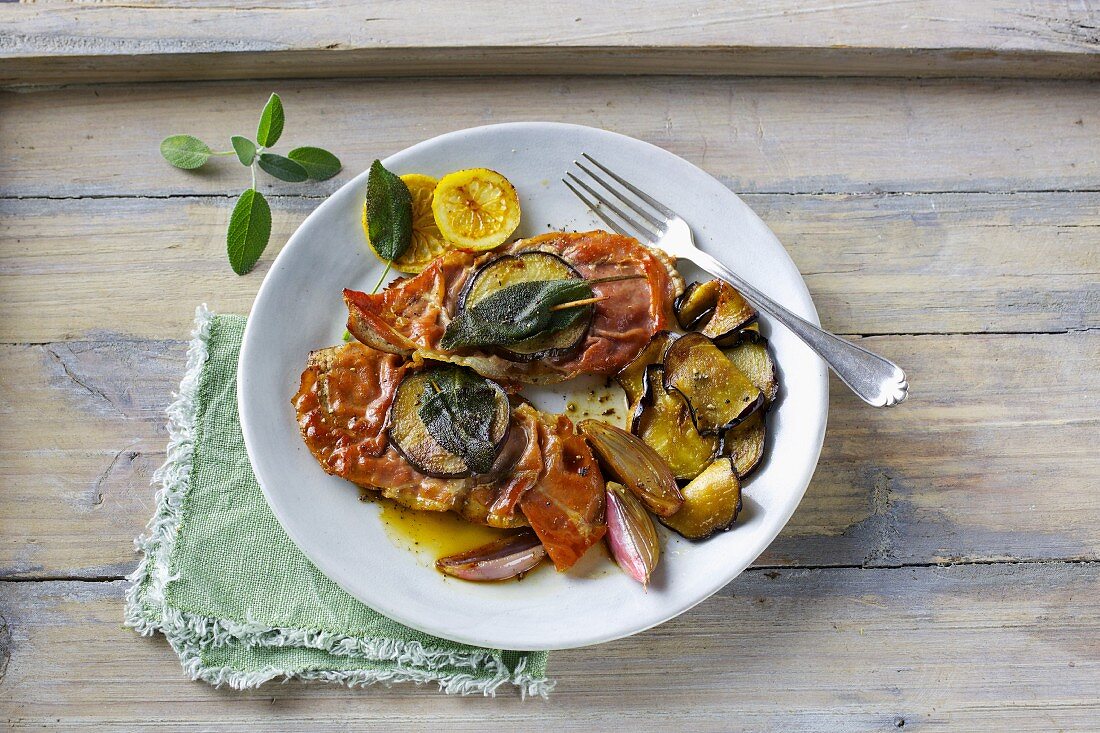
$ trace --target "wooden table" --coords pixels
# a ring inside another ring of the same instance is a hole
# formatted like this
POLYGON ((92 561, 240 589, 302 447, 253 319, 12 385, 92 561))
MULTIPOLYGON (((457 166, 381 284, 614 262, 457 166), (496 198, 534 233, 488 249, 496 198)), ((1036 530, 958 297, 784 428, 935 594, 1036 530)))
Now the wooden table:
POLYGON ((0 4, 0 190, 0 710, 12 729, 394 730, 403 725, 436 730, 1100 730, 1100 94, 1100 12, 1094 2, 667 2, 644 10, 608 3, 345 3, 318 8, 305 0, 234 7, 211 3, 0 4), (279 247, 319 200, 378 157, 444 131, 492 122, 541 119, 596 125, 651 141, 698 164, 745 198, 782 239, 809 284, 825 327, 862 340, 907 368, 914 389, 909 403, 888 412, 865 408, 834 380, 828 434, 817 475, 789 526, 752 569, 704 604, 655 630, 600 647, 556 653, 550 665, 559 685, 549 701, 450 697, 412 686, 354 691, 326 685, 275 684, 244 694, 188 681, 164 639, 142 639, 121 627, 123 578, 136 564, 132 543, 154 508, 149 475, 165 456, 164 409, 183 369, 185 341, 195 304, 244 314, 279 247), (287 143, 320 144, 340 154, 346 171, 332 181, 304 188, 264 180, 276 216, 273 242, 255 273, 237 278, 226 265, 226 216, 247 175, 224 159, 195 175, 167 167, 156 150, 163 135, 185 131, 214 142, 250 129, 270 90, 280 91, 287 109, 287 143))

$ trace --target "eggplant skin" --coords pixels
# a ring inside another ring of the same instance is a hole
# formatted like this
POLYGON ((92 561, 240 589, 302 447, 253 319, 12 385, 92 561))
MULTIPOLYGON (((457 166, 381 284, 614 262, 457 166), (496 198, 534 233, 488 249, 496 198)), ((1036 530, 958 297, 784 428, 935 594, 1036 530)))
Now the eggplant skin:
POLYGON ((666 352, 664 362, 664 380, 666 390, 679 392, 686 400, 696 429, 703 435, 720 434, 741 422, 764 404, 764 394, 726 356, 707 336, 693 331, 673 343, 666 352))
MULTIPOLYGON (((490 260, 478 268, 464 286, 457 301, 456 313, 465 309, 469 300, 474 296, 470 306, 499 289, 521 282, 536 280, 563 279, 584 279, 568 261, 556 254, 540 250, 534 250, 515 254, 501 255, 490 260), (494 276, 499 278, 496 283, 490 281, 494 276)), ((586 339, 595 310, 588 306, 588 317, 562 331, 538 335, 510 347, 498 346, 492 348, 493 353, 507 360, 521 363, 568 356, 578 351, 586 339), (516 350, 524 344, 533 347, 529 350, 516 350)))
POLYGON ((682 490, 684 504, 678 512, 669 517, 657 517, 663 524, 686 539, 697 541, 707 539, 716 532, 728 530, 735 522, 742 508, 741 483, 731 460, 728 456, 719 456, 682 490))
POLYGON ((705 283, 693 282, 676 298, 673 304, 673 310, 679 324, 684 331, 691 331, 701 327, 705 322, 705 318, 712 314, 718 300, 720 281, 712 280, 705 283))
POLYGON ((638 402, 645 391, 645 377, 647 367, 654 364, 661 364, 670 345, 680 336, 670 330, 662 330, 653 335, 649 343, 639 352, 637 356, 616 374, 616 380, 625 392, 632 413, 634 412, 638 402))
POLYGON ((686 331, 698 331, 718 342, 756 322, 758 314, 736 289, 724 281, 716 279, 701 283, 692 283, 674 302, 674 312, 681 327, 686 331))
POLYGON ((762 409, 756 411, 742 423, 726 431, 723 437, 722 454, 730 457, 734 464, 734 469, 742 480, 750 476, 760 465, 765 454, 767 445, 766 412, 762 409))
POLYGON ((754 339, 743 339, 735 346, 722 349, 726 356, 765 395, 765 409, 777 399, 779 390, 778 374, 774 360, 771 355, 768 341, 761 336, 754 339))

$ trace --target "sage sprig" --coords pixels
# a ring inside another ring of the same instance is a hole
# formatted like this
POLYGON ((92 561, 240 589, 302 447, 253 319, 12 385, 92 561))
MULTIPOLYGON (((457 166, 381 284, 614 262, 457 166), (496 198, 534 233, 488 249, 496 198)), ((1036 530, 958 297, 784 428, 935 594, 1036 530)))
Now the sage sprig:
POLYGON ((476 473, 489 473, 496 459, 496 448, 491 439, 494 419, 496 415, 498 392, 481 376, 464 367, 451 367, 437 369, 428 381, 418 411, 418 415, 429 433, 446 451, 463 458, 469 468, 476 473))
POLYGON ((318 147, 298 147, 283 156, 267 151, 280 140, 285 122, 285 114, 280 97, 272 93, 261 114, 256 133, 256 142, 238 134, 230 138, 232 149, 227 151, 213 151, 205 142, 191 135, 171 135, 161 142, 160 153, 172 166, 187 170, 200 169, 213 156, 236 156, 239 162, 251 170, 252 185, 240 195, 231 213, 227 233, 227 254, 233 270, 239 275, 245 274, 253 268, 269 242, 271 231, 271 212, 269 204, 256 185, 256 167, 283 181, 298 183, 310 180, 326 180, 341 171, 341 163, 335 155, 318 147))
POLYGON ((518 343, 536 335, 563 330, 591 314, 593 295, 592 285, 626 279, 636 279, 639 275, 629 275, 590 280, 577 278, 519 282, 500 289, 461 311, 448 325, 440 342, 441 347, 448 350, 481 346, 506 346, 518 343))

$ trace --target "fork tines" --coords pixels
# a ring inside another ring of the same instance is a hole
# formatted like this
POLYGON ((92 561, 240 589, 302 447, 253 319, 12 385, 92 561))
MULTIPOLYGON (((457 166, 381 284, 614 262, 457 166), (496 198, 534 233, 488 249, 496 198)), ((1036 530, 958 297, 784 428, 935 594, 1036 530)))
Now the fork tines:
POLYGON ((654 242, 668 231, 668 220, 676 218, 676 214, 648 194, 610 170, 586 153, 581 156, 605 175, 598 173, 579 161, 574 161, 575 165, 595 183, 623 206, 617 204, 571 172, 567 172, 562 181, 588 208, 617 233, 628 236, 635 236, 624 228, 624 224, 637 232, 640 238, 654 242), (624 207, 634 214, 627 212, 624 207))

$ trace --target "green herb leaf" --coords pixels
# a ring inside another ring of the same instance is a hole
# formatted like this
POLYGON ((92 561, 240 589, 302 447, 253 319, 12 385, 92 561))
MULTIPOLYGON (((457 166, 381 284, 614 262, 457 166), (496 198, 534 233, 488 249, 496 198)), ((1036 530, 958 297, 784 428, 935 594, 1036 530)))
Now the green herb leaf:
POLYGON ((264 197, 254 189, 247 189, 240 197, 231 215, 227 235, 227 250, 231 266, 238 275, 243 275, 252 269, 267 245, 271 230, 271 213, 270 208, 264 197))
POLYGON ((266 148, 275 144, 281 135, 285 120, 284 110, 278 94, 272 93, 262 112, 257 131, 257 141, 259 145, 266 148))
POLYGON ((250 166, 255 159, 257 148, 256 144, 247 138, 240 136, 232 136, 231 141, 232 145, 241 164, 245 166, 250 166))
POLYGON ((591 304, 555 311, 550 310, 555 306, 593 297, 593 292, 588 281, 580 278, 515 283, 495 292, 462 311, 449 323, 439 345, 448 350, 465 347, 514 344, 536 335, 564 329, 591 313, 591 304))
POLYGON ((291 182, 301 182, 308 179, 308 173, 304 167, 292 160, 280 155, 265 152, 260 154, 258 161, 259 167, 271 175, 281 180, 291 182))
POLYGON ((197 138, 189 135, 174 135, 166 138, 160 143, 160 151, 162 155, 169 163, 178 168, 190 170, 198 168, 206 163, 212 152, 208 145, 197 138))
POLYGON ((369 170, 366 200, 369 239, 371 245, 381 258, 392 262, 403 254, 411 243, 412 231, 412 207, 411 196, 407 186, 400 178, 383 167, 376 159, 369 170))
POLYGON ((338 157, 323 149, 315 147, 300 147, 292 150, 288 153, 288 157, 305 168, 310 178, 320 181, 330 178, 338 173, 342 167, 338 157))
POLYGON ((433 369, 417 413, 431 436, 446 450, 463 458, 469 468, 476 473, 489 473, 496 459, 496 447, 491 440, 492 427, 497 410, 496 402, 501 394, 486 379, 463 367, 433 369))

